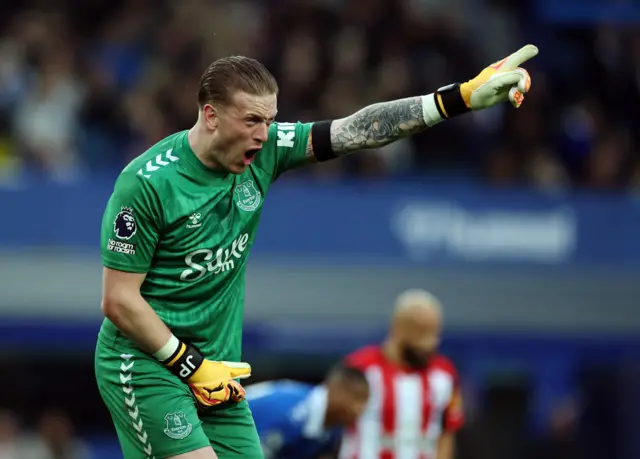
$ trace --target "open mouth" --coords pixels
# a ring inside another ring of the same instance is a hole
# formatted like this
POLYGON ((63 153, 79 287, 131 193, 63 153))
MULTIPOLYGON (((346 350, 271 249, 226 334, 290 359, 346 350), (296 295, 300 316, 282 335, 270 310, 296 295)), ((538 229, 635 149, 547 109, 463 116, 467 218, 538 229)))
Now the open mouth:
POLYGON ((256 155, 260 150, 261 149, 253 149, 246 151, 244 155, 244 161, 245 165, 249 165, 254 159, 256 155))

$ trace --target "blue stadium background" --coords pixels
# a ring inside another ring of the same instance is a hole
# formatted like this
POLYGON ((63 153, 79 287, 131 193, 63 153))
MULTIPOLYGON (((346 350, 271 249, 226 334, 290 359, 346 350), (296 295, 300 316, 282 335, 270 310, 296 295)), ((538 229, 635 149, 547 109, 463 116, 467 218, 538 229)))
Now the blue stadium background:
POLYGON ((0 43, 0 367, 0 458, 14 437, 38 445, 48 438, 67 438, 59 426, 71 422, 81 453, 75 459, 120 457, 108 416, 99 399, 92 376, 92 352, 100 321, 99 222, 116 174, 129 159, 162 136, 193 123, 193 83, 206 63, 222 54, 243 53, 262 59, 280 79, 282 120, 309 120, 344 115, 371 102, 429 92, 443 84, 472 76, 485 65, 529 41, 538 44, 542 53, 531 66, 533 92, 519 111, 499 109, 447 123, 396 146, 286 175, 267 196, 260 230, 249 263, 244 350, 258 380, 285 377, 317 382, 332 361, 360 346, 383 338, 392 302, 403 289, 420 286, 438 295, 445 305, 446 329, 443 351, 455 361, 461 372, 469 423, 460 436, 460 459, 546 457, 634 459, 640 458, 640 441, 636 432, 640 419, 640 222, 638 132, 640 97, 640 4, 636 1, 578 0, 513 2, 486 0, 434 1, 184 2, 179 5, 144 1, 2 3, 5 36, 0 43), (204 30, 183 25, 196 11, 204 18, 204 30), (65 411, 64 418, 42 418, 53 409, 65 411))

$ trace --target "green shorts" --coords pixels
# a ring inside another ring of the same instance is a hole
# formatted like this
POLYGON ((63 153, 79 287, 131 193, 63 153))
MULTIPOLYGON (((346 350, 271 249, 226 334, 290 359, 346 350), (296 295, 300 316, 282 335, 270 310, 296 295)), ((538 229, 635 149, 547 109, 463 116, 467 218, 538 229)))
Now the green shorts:
POLYGON ((125 459, 162 459, 206 447, 211 445, 219 459, 243 458, 262 459, 263 455, 255 425, 247 401, 222 406, 205 414, 198 411, 195 399, 187 386, 154 359, 132 346, 127 340, 120 338, 115 345, 107 344, 99 338, 95 355, 95 372, 99 391, 112 417, 125 459))

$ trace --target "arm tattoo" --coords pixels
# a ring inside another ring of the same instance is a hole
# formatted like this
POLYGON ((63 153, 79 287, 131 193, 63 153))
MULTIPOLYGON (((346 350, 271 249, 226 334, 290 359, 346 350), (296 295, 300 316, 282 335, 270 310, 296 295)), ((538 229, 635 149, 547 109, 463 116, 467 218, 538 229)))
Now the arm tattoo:
POLYGON ((422 97, 414 97, 375 104, 366 107, 348 117, 333 121, 331 128, 331 144, 334 153, 339 156, 345 155, 358 150, 381 147, 402 138, 425 130, 427 126, 423 118, 422 97))

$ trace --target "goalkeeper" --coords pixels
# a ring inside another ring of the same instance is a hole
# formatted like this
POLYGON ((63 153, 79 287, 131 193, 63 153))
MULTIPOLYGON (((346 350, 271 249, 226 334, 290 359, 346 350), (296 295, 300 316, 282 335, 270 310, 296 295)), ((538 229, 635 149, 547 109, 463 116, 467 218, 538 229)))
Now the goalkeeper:
POLYGON ((103 273, 102 308, 105 318, 98 337, 95 358, 96 383, 112 417, 125 459, 163 459, 262 458, 260 441, 239 380, 250 376, 250 366, 240 361, 246 260, 255 236, 265 195, 273 181, 286 171, 311 162, 330 160, 362 149, 380 147, 433 126, 446 119, 506 102, 518 107, 530 86, 529 74, 518 66, 538 53, 537 47, 529 45, 483 70, 476 78, 461 84, 448 85, 430 94, 370 105, 345 118, 307 123, 276 123, 278 84, 260 62, 245 57, 228 57, 213 62, 202 75, 198 96, 198 120, 191 129, 168 136, 132 161, 119 176, 104 213, 101 234, 103 273))

